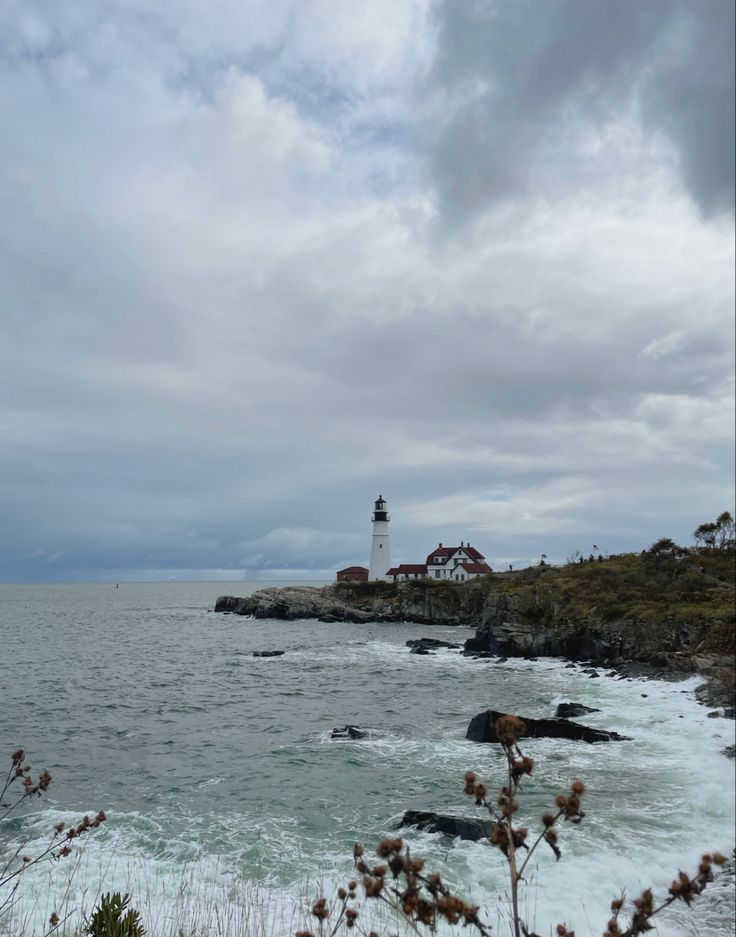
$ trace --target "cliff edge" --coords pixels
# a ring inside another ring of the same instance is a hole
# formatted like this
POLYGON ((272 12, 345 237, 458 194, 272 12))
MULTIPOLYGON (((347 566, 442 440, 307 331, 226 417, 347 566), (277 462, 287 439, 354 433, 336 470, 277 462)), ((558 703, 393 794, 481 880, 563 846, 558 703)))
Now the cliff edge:
POLYGON ((663 672, 700 673, 728 689, 729 698, 733 696, 734 668, 736 557, 733 551, 703 550, 685 555, 626 554, 597 562, 576 563, 561 567, 540 566, 511 573, 497 573, 461 584, 426 579, 399 583, 343 583, 322 587, 265 588, 246 598, 220 597, 214 610, 264 618, 296 619, 307 618, 355 622, 382 621, 475 626, 476 638, 468 643, 470 651, 486 651, 505 656, 560 656, 575 660, 587 660, 613 667, 632 662, 663 672))

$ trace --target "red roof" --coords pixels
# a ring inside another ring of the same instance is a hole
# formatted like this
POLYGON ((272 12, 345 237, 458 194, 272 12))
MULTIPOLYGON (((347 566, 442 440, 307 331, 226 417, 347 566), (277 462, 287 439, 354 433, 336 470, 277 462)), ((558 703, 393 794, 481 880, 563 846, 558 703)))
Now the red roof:
POLYGON ((427 564, 432 565, 434 557, 439 557, 448 558, 459 550, 463 550, 473 559, 477 561, 483 561, 485 558, 478 550, 468 545, 460 545, 462 546, 446 547, 439 547, 430 553, 427 558, 427 564))
POLYGON ((492 569, 486 562, 478 563, 463 562, 458 565, 470 573, 491 573, 492 569))
POLYGON ((350 566, 348 567, 337 571, 337 574, 360 573, 368 573, 368 569, 361 566, 350 566))
POLYGON ((430 564, 435 556, 444 557, 446 558, 453 554, 458 548, 454 547, 439 547, 428 555, 427 560, 427 564, 430 564))
POLYGON ((485 560, 484 556, 476 549, 468 545, 460 548, 463 549, 467 552, 469 556, 476 560, 485 560))
POLYGON ((426 574, 426 564, 401 564, 397 567, 393 567, 387 571, 386 575, 396 575, 400 574, 417 573, 426 574))

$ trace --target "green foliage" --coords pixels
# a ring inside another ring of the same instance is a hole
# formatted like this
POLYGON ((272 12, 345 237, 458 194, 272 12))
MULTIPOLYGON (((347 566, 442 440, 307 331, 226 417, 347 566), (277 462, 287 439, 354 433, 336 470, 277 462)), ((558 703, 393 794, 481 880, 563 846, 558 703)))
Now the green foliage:
POLYGON ((85 933, 91 937, 144 937, 145 931, 140 921, 140 913, 134 908, 129 908, 130 895, 121 896, 119 892, 103 894, 85 929, 85 933))
POLYGON ((722 550, 734 550, 734 538, 736 531, 736 524, 730 512, 724 510, 714 522, 705 522, 698 526, 693 533, 696 544, 703 544, 706 548, 722 550))
POLYGON ((702 543, 706 546, 711 548, 715 546, 717 531, 717 527, 715 523, 709 522, 698 526, 693 533, 694 538, 696 543, 702 543))
POLYGON ((734 610, 734 589, 736 585, 736 560, 733 553, 727 550, 688 551, 672 543, 659 542, 658 551, 614 556, 599 563, 575 563, 527 576, 523 570, 515 577, 491 576, 487 589, 510 596, 523 620, 533 625, 551 625, 595 619, 607 622, 629 622, 631 628, 661 625, 668 620, 677 621, 679 634, 690 634, 693 648, 699 645, 699 653, 723 654, 733 647, 736 618, 734 610))

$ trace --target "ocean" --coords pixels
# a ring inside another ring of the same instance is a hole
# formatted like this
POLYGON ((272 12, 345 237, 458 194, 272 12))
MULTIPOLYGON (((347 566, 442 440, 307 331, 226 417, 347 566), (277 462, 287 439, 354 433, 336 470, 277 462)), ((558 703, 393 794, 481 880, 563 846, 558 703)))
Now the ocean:
MULTIPOLYGON (((130 891, 150 936, 258 935, 280 937, 306 926, 305 907, 322 893, 329 897, 351 874, 353 843, 373 844, 395 831, 405 809, 421 809, 471 816, 482 814, 462 792, 464 771, 472 769, 494 790, 502 784, 502 756, 497 747, 464 740, 471 716, 489 707, 530 716, 552 716, 558 702, 575 701, 601 710, 580 721, 631 736, 633 741, 592 745, 554 740, 530 740, 522 748, 537 761, 534 774, 522 792, 520 814, 535 830, 539 816, 576 777, 586 782, 584 822, 561 828, 562 859, 538 850, 523 901, 529 925, 544 936, 563 920, 581 937, 603 933, 614 896, 634 897, 648 885, 663 894, 678 869, 695 870, 701 852, 719 850, 729 856, 734 846, 734 763, 720 752, 734 741, 734 721, 713 717, 692 698, 697 679, 676 683, 588 676, 558 660, 490 662, 469 659, 448 648, 430 656, 409 655, 406 641, 425 636, 460 642, 473 634, 471 628, 253 620, 211 612, 218 594, 247 594, 265 583, 0 585, 0 759, 22 745, 35 772, 48 767, 54 779, 47 795, 0 826, 1 854, 23 843, 25 853, 41 847, 55 822, 73 823, 102 807, 109 819, 67 858, 27 873, 12 905, 0 914, 0 933, 43 934, 51 911, 66 917, 69 931, 91 910, 101 891, 130 891), (349 723, 371 730, 364 740, 331 740, 331 730, 349 723), (254 650, 284 649, 281 657, 253 658, 254 650)), ((507 933, 503 857, 488 844, 454 841, 407 828, 411 850, 477 904, 498 935, 507 933)), ((718 937, 734 933, 732 876, 719 879, 691 912, 683 908, 660 917, 660 935, 718 937)))

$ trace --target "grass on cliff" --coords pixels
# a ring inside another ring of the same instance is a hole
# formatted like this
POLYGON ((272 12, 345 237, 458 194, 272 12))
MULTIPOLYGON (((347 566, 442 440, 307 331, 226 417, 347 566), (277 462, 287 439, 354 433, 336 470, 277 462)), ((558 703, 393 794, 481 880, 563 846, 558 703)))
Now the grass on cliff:
POLYGON ((572 563, 562 567, 538 567, 520 572, 517 577, 505 574, 488 576, 486 581, 493 590, 515 595, 525 617, 547 624, 567 619, 597 618, 604 621, 629 620, 647 624, 672 620, 702 625, 703 653, 733 654, 736 616, 734 602, 736 583, 736 555, 733 551, 701 550, 676 559, 652 557, 650 553, 618 555, 599 562, 572 563))
POLYGON ((461 584, 426 579, 397 584, 381 582, 341 584, 336 589, 346 602, 378 598, 390 607, 408 599, 419 604, 425 599, 445 613, 481 614, 489 591, 516 597, 519 611, 527 621, 546 626, 567 620, 597 619, 606 622, 626 620, 646 626, 670 621, 688 625, 698 636, 698 652, 732 656, 735 637, 736 552, 704 548, 686 551, 680 556, 654 556, 648 551, 637 554, 622 554, 594 562, 572 563, 560 567, 540 566, 512 572, 496 573, 461 584))

